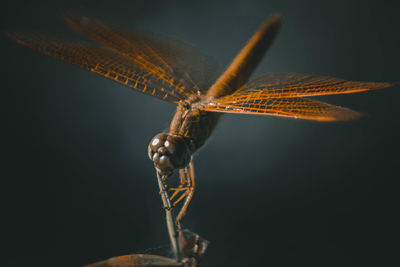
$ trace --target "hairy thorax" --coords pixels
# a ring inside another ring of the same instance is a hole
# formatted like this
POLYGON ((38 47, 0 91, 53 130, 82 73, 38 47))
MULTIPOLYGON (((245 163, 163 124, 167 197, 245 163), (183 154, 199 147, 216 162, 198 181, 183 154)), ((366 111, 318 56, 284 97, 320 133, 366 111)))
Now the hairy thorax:
POLYGON ((220 113, 208 112, 200 109, 197 101, 193 103, 185 103, 179 104, 175 113, 171 121, 169 129, 169 134, 182 136, 189 144, 190 149, 192 154, 199 149, 206 141, 211 134, 215 127, 217 123, 220 116, 220 113))

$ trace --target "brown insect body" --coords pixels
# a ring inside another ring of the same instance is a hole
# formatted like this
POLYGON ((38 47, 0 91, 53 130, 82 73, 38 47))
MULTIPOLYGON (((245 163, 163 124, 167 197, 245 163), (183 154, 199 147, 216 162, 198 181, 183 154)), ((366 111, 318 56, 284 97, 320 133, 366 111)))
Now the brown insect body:
POLYGON ((178 105, 177 109, 171 121, 169 129, 169 133, 172 135, 179 135, 185 138, 189 142, 189 146, 192 154, 198 150, 206 141, 213 131, 220 117, 220 114, 206 111, 202 110, 201 110, 196 103, 187 105, 183 104, 178 105))
POLYGON ((190 101, 179 104, 169 126, 168 133, 161 133, 156 135, 150 142, 148 151, 150 159, 152 160, 158 172, 162 175, 170 175, 179 169, 185 168, 190 161, 190 159, 197 150, 202 147, 215 128, 222 113, 207 112, 201 109, 199 100, 190 101))

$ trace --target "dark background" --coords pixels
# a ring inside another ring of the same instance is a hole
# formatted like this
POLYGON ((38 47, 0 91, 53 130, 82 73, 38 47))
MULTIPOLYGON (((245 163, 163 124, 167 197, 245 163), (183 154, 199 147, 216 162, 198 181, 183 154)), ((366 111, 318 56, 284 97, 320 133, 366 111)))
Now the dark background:
MULTIPOLYGON (((399 254, 398 228, 399 198, 399 112, 400 86, 388 89, 352 95, 322 97, 328 102, 366 112, 366 117, 353 122, 325 123, 246 115, 225 115, 211 140, 195 159, 198 188, 184 223, 189 228, 211 241, 202 266, 394 266, 399 254)), ((1 177, 2 266, 79 266, 114 256, 132 253, 168 253, 168 239, 153 166, 147 155, 147 143, 157 133, 167 127, 175 106, 133 91, 92 73, 33 52, 9 40, 2 34, 2 81, 2 149, 3 155, 1 177)), ((294 72, 327 75, 354 80, 377 81, 399 81, 400 40, 399 31, 400 22, 398 1, 283 1, 143 1, 23 1, 15 0, 1 8, 2 32, 12 29, 56 33, 76 39, 58 17, 65 10, 75 10, 111 20, 117 23, 173 36, 196 46, 216 59, 222 67, 226 66, 263 20, 272 12, 282 12, 285 21, 276 41, 256 71, 255 76, 266 72, 294 72)))

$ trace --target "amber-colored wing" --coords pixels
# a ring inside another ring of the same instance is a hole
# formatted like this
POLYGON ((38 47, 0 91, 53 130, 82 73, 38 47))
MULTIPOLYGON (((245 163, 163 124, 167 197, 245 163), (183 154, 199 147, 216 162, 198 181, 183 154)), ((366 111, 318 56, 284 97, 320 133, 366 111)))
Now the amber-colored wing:
POLYGON ((268 73, 254 79, 240 88, 232 94, 232 97, 237 98, 242 95, 245 97, 251 93, 257 94, 263 98, 297 97, 310 96, 341 94, 353 93, 384 88, 392 86, 395 84, 389 83, 370 82, 352 81, 347 81, 342 79, 324 76, 320 76, 307 74, 289 73, 268 73))
POLYGON ((335 94, 351 93, 384 88, 394 85, 389 83, 359 82, 353 82, 335 78, 302 74, 295 74, 273 73, 264 75, 246 84, 231 95, 215 99, 203 106, 204 110, 209 111, 231 113, 241 113, 260 114, 323 121, 351 120, 359 117, 360 113, 349 109, 336 106, 322 102, 300 97, 305 96, 311 96, 335 94))
POLYGON ((19 43, 41 53, 79 66, 101 75, 139 91, 171 102, 177 103, 187 97, 174 86, 164 81, 159 79, 155 75, 129 59, 116 53, 111 49, 93 46, 87 44, 75 42, 69 42, 52 37, 40 34, 28 33, 9 33, 9 36, 14 39, 19 43))
POLYGON ((216 80, 218 72, 217 64, 211 59, 197 49, 181 41, 138 31, 124 30, 117 27, 94 18, 84 17, 77 15, 66 14, 65 19, 67 24, 76 31, 88 37, 97 42, 109 47, 119 54, 127 58, 151 74, 151 75, 175 88, 179 94, 189 97, 194 94, 199 95, 206 92, 213 82, 216 80))

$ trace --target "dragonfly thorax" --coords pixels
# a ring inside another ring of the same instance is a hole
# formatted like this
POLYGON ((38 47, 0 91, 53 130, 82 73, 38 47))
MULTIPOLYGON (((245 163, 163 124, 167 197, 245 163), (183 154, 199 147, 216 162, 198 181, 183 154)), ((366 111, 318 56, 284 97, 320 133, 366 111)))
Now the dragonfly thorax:
POLYGON ((186 167, 189 162, 190 162, 191 154, 189 147, 186 141, 183 136, 169 134, 165 133, 159 133, 151 140, 148 149, 148 153, 149 157, 153 162, 155 167, 160 174, 165 175, 169 175, 173 173, 177 170, 186 167))

